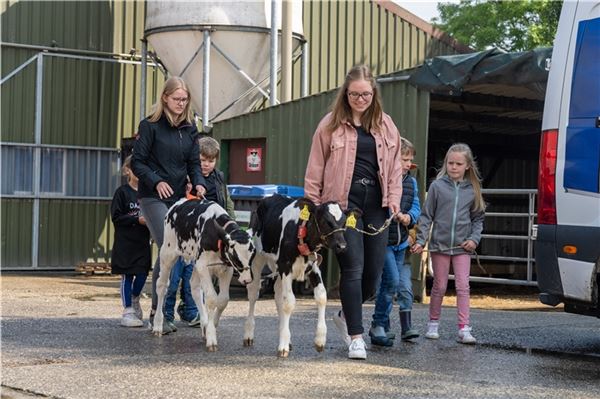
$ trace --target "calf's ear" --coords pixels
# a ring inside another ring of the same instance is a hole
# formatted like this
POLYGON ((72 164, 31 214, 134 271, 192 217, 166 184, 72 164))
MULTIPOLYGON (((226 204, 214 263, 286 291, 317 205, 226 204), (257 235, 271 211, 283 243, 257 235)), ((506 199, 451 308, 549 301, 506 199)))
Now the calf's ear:
POLYGON ((359 218, 362 216, 362 210, 358 208, 352 208, 344 211, 344 214, 347 216, 351 215, 349 214, 354 214, 354 217, 358 219, 359 218))
POLYGON ((221 240, 225 241, 227 238, 227 234, 225 230, 222 226, 220 226, 216 220, 217 219, 212 219, 213 222, 218 235, 221 240))
POLYGON ((316 209, 316 206, 310 199, 306 198, 299 198, 297 201, 297 206, 301 209, 305 206, 307 206, 309 211, 312 213, 314 213, 316 209))

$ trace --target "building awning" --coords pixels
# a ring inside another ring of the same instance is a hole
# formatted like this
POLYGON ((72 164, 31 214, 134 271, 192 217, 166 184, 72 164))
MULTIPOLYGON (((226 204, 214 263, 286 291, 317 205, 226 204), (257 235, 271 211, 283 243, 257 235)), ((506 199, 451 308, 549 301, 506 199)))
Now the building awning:
POLYGON ((435 94, 459 96, 464 92, 499 95, 543 101, 548 74, 546 67, 547 61, 551 56, 553 48, 539 48, 532 51, 507 53, 494 49, 474 53, 436 57, 429 59, 412 73, 409 81, 412 85, 435 94))

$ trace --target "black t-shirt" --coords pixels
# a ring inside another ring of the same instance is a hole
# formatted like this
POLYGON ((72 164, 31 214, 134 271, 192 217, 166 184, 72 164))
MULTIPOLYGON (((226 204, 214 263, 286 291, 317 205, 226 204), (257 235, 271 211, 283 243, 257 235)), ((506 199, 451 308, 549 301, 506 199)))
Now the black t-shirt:
POLYGON ((356 156, 353 177, 353 181, 363 178, 378 181, 377 172, 379 171, 379 167, 377 161, 376 145, 374 137, 361 126, 354 126, 358 135, 356 156))

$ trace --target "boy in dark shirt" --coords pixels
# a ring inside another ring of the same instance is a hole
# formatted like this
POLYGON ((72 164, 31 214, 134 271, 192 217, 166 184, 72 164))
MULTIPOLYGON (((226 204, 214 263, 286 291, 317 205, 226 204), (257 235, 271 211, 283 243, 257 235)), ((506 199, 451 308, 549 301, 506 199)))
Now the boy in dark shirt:
MULTIPOLYGON (((181 300, 177 310, 181 320, 187 321, 189 326, 194 327, 200 327, 200 318, 197 307, 192 298, 190 281, 193 271, 194 264, 192 263, 186 265, 180 257, 171 272, 169 287, 165 301, 165 309, 164 314, 167 321, 173 330, 174 310, 177 291, 181 280, 181 300)), ((235 218, 234 209, 234 205, 231 199, 224 180, 224 174, 215 167, 220 151, 220 145, 214 138, 206 136, 199 139, 201 171, 205 181, 206 192, 203 196, 208 200, 214 201, 224 208, 231 217, 235 218)), ((188 187, 188 192, 191 188, 192 187, 188 187)))

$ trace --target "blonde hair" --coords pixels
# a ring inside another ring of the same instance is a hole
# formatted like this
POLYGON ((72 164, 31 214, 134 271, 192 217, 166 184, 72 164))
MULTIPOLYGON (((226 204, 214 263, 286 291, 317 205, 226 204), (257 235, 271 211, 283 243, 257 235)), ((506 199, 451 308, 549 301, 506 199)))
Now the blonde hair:
POLYGON ((369 67, 363 64, 355 66, 347 73, 343 84, 338 91, 335 99, 331 106, 332 117, 328 124, 327 129, 332 132, 338 128, 344 121, 352 121, 352 111, 348 99, 348 87, 353 81, 364 80, 370 83, 373 91, 372 101, 369 107, 361 116, 361 125, 368 131, 375 127, 380 127, 383 113, 382 108, 382 102, 376 82, 369 67))
POLYGON ((447 174, 447 168, 446 166, 450 153, 455 152, 462 153, 466 159, 468 168, 465 173, 466 178, 471 182, 475 195, 475 199, 471 209, 474 211, 484 211, 486 207, 481 191, 481 179, 479 171, 472 152, 469 146, 463 143, 455 143, 447 151, 442 167, 438 173, 437 178, 441 178, 447 174))
POLYGON ((131 165, 133 155, 128 155, 124 160, 121 169, 121 173, 123 176, 127 176, 127 180, 130 181, 131 177, 132 174, 133 176, 133 173, 131 165))
POLYGON ((208 136, 204 136, 199 139, 200 155, 210 159, 215 159, 219 156, 220 152, 220 146, 217 140, 213 138, 208 136))
POLYGON ((191 109, 191 104, 192 100, 190 92, 187 85, 183 79, 177 76, 173 76, 166 81, 159 99, 156 104, 153 105, 153 110, 149 118, 149 122, 157 122, 164 113, 171 126, 179 126, 182 122, 193 123, 193 113, 191 109), (188 100, 181 115, 177 116, 172 114, 165 105, 166 100, 163 98, 169 96, 179 89, 181 89, 187 92, 188 100))
POLYGON ((416 151, 414 145, 408 140, 403 137, 401 137, 401 155, 416 155, 416 151))

